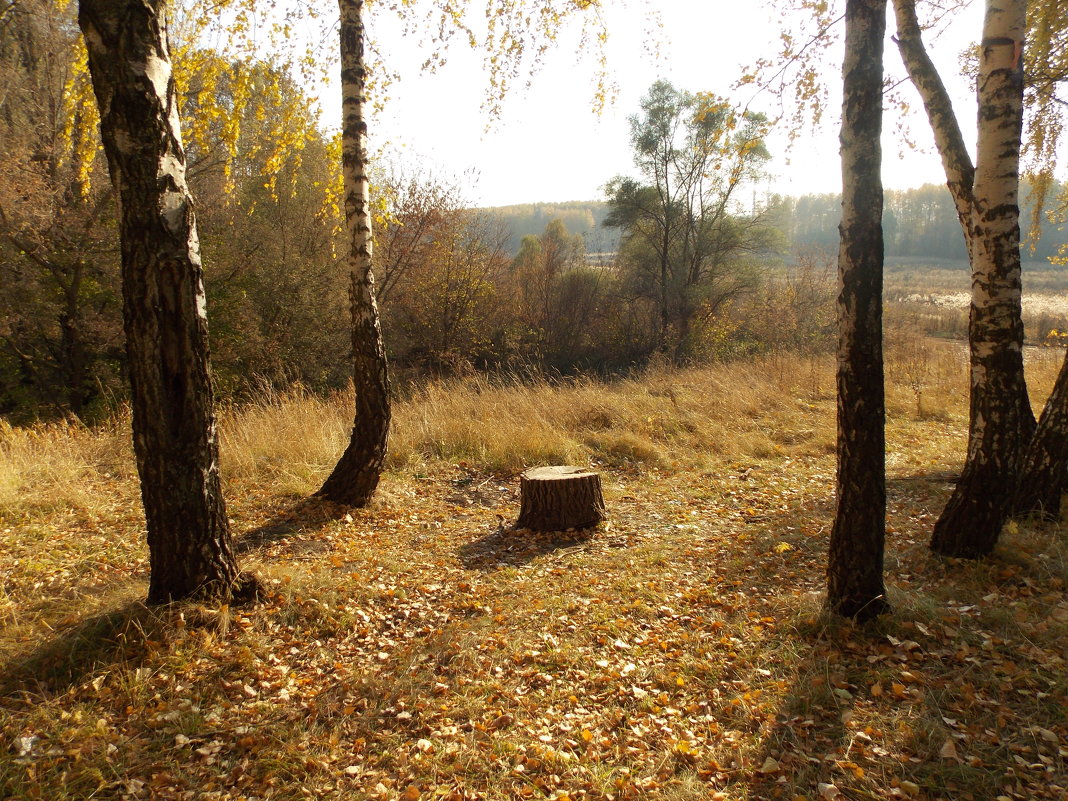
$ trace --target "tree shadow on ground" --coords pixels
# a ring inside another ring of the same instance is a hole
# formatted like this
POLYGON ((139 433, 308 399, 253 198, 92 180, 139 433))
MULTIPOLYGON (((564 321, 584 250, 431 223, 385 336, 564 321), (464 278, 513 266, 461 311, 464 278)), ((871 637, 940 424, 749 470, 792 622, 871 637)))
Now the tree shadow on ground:
MULTIPOLYGON (((915 661, 911 652, 892 643, 920 637, 896 613, 859 627, 805 603, 800 606, 786 599, 786 610, 773 603, 766 610, 774 617, 784 617, 773 636, 787 642, 777 648, 789 656, 781 698, 766 712, 758 744, 743 764, 722 773, 723 789, 743 788, 748 797, 761 799, 836 798, 842 801, 867 801, 890 797, 890 786, 878 787, 878 778, 905 780, 915 775, 915 765, 905 764, 897 776, 879 776, 888 765, 883 732, 869 731, 861 723, 872 707, 887 708, 907 702, 922 710, 913 684, 901 684, 900 673, 915 661)), ((747 518, 749 537, 737 542, 739 563, 736 575, 754 588, 771 586, 805 588, 808 596, 823 596, 827 527, 834 514, 834 498, 829 486, 826 494, 805 495, 782 509, 761 509, 747 518), (774 555, 783 542, 781 559, 774 555), (789 521, 792 528, 783 527, 779 521, 789 521), (820 531, 818 538, 803 533, 820 531)), ((891 516, 911 516, 940 507, 957 476, 948 470, 887 477, 887 492, 891 516)), ((888 542, 887 560, 900 558, 904 542, 888 542)), ((764 679, 759 671, 742 679, 747 688, 760 687, 764 679)), ((908 592, 911 581, 902 576, 898 592, 908 592)), ((759 498, 740 497, 739 503, 758 505, 759 498)), ((731 726, 729 707, 721 726, 731 726)), ((744 730, 751 721, 741 720, 735 726, 744 730)), ((886 576, 891 587, 897 583, 893 575, 886 576)))
POLYGON ((234 551, 238 556, 295 538, 301 541, 289 544, 293 553, 320 553, 330 550, 330 544, 314 539, 314 534, 321 530, 329 523, 341 518, 346 512, 347 508, 314 496, 309 498, 297 498, 289 506, 278 512, 267 522, 234 538, 234 551))
POLYGON ((54 636, 41 641, 37 647, 14 657, 0 668, 0 696, 9 697, 31 690, 40 693, 61 693, 80 684, 89 676, 100 671, 102 666, 115 663, 136 664, 158 647, 160 637, 155 636, 166 626, 160 610, 148 607, 140 600, 132 600, 112 609, 80 619, 64 627, 57 628, 54 636))
POLYGON ((539 532, 507 526, 502 524, 496 530, 458 548, 458 558, 465 569, 489 572, 502 568, 523 566, 542 556, 558 551, 585 546, 589 543, 597 528, 550 532, 539 532))
POLYGON ((754 798, 768 799, 785 797, 779 778, 788 775, 793 792, 803 792, 808 798, 872 799, 871 792, 857 781, 864 772, 856 764, 865 762, 864 752, 872 738, 850 726, 857 700, 869 692, 866 680, 871 668, 866 658, 881 640, 877 625, 855 629, 847 624, 822 617, 797 631, 797 648, 805 650, 794 669, 794 681, 762 738, 761 747, 754 758, 752 779, 745 783, 754 798))
POLYGON ((918 490, 944 488, 947 484, 951 487, 959 481, 961 475, 959 470, 935 470, 928 472, 920 472, 909 475, 887 476, 886 481, 888 494, 896 494, 900 495, 915 494, 918 490))
MULTIPOLYGON (((999 589, 1010 597, 1014 586, 1025 597, 1038 592, 1049 565, 1035 559, 1037 573, 1031 577, 1008 543, 981 564, 954 565, 929 556, 923 545, 891 535, 887 542, 887 580, 893 612, 860 627, 824 613, 794 608, 777 635, 794 655, 783 696, 769 715, 758 746, 738 783, 753 799, 836 798, 842 801, 870 801, 887 798, 991 798, 1007 790, 1007 774, 1024 772, 1007 759, 1004 743, 1011 728, 998 718, 1012 714, 1051 730, 1064 719, 1034 713, 1041 705, 1010 704, 1008 688, 1018 691, 1027 657, 1007 635, 1001 640, 991 619, 981 624, 973 600, 953 602, 946 598, 975 598, 999 589), (1002 676, 982 643, 985 638, 1003 651, 1002 676), (996 744, 984 748, 975 733, 997 731, 996 744), (996 703, 969 700, 970 693, 995 697, 1000 690, 1007 698, 996 703), (974 617, 958 613, 961 603, 974 617)), ((919 513, 939 512, 959 473, 936 470, 887 477, 890 518, 916 518, 919 513)), ((1018 736, 1018 747, 1034 749, 1040 739, 1026 728, 1018 736)), ((1050 675, 1047 682, 1034 682, 1020 698, 1034 697, 1039 687, 1059 681, 1050 675)), ((755 584, 780 580, 773 571, 753 578, 755 584)), ((1027 798, 1034 789, 1018 783, 1014 791, 1027 798)), ((808 575, 807 584, 822 595, 825 589, 808 575)), ((757 571, 766 571, 768 563, 754 556, 757 571)), ((921 542, 929 532, 922 527, 913 531, 921 542)), ((825 557, 819 546, 815 564, 822 567, 825 557)), ((793 539, 794 553, 802 551, 803 543, 793 539)), ((803 574, 788 578, 805 582, 803 574)))

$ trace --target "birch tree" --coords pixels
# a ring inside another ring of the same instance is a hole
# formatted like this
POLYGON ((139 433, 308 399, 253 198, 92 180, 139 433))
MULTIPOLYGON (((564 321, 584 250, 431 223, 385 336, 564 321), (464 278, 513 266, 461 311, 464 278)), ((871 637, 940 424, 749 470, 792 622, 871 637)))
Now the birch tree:
MULTIPOLYGON (((343 105, 342 148, 345 211, 350 275, 350 298, 356 414, 348 446, 317 495, 344 505, 363 506, 369 501, 379 481, 387 446, 390 420, 389 373, 381 333, 372 266, 372 238, 368 180, 366 116, 368 73, 365 57, 364 0, 340 0, 340 58, 343 105)), ((489 79, 488 103, 492 111, 498 107, 520 65, 530 62, 530 70, 536 70, 559 28, 569 17, 578 14, 583 20, 583 42, 588 41, 585 12, 595 4, 580 0, 536 0, 530 4, 521 0, 488 0, 485 7, 486 33, 481 44, 466 22, 469 3, 433 3, 440 14, 437 36, 425 67, 430 69, 444 61, 443 50, 454 33, 463 32, 472 46, 484 48, 489 79)), ((410 13, 408 3, 395 7, 402 16, 410 13)))
POLYGON ((194 596, 241 597, 256 592, 256 580, 238 573, 219 478, 218 448, 208 358, 206 307, 193 203, 186 183, 185 162, 163 0, 80 0, 78 21, 87 45, 89 68, 100 114, 101 134, 119 206, 124 323, 131 387, 134 447, 146 519, 151 568, 148 603, 164 603, 194 596))
MULTIPOLYGON (((1068 84, 1068 3, 1064 0, 1046 0, 1031 4, 1028 10, 1028 44, 1025 97, 1029 124, 1023 148, 1029 160, 1029 171, 1033 176, 1031 229, 1036 232, 1054 182, 1054 171, 1061 146, 1068 101, 1062 95, 1064 86, 1068 84)), ((1017 483, 1014 510, 1016 514, 1038 513, 1049 519, 1058 519, 1066 480, 1065 465, 1068 460, 1068 353, 1039 420, 1037 429, 1024 455, 1017 483)), ((1062 186, 1053 217, 1068 218, 1068 188, 1062 186)), ((1055 262, 1064 263, 1068 252, 1063 246, 1055 262)))
POLYGON ((946 90, 923 45, 914 0, 894 0, 898 48, 910 77, 923 100, 967 243, 972 273, 972 296, 969 320, 970 372, 970 416, 968 450, 961 478, 935 526, 931 542, 932 550, 948 555, 974 557, 990 553, 1012 508, 1020 459, 1036 426, 1024 382, 1018 190, 1023 113, 1023 44, 1026 25, 1025 0, 987 0, 981 44, 977 90, 979 102, 976 162, 973 166, 946 90))
POLYGON ((882 347, 882 281, 883 261, 881 156, 883 44, 886 21, 886 0, 847 0, 845 19, 845 54, 843 68, 843 106, 840 139, 842 170, 842 220, 840 226, 838 319, 839 333, 837 381, 837 509, 830 540, 827 574, 829 608, 840 615, 866 620, 888 610, 883 581, 883 559, 885 532, 885 414, 882 347))
POLYGON ((364 0, 339 0, 341 81, 343 102, 342 153, 344 200, 350 281, 349 295, 352 324, 353 367, 356 413, 347 449, 317 494, 340 505, 363 506, 369 501, 379 481, 386 453, 390 416, 388 367, 381 334, 372 267, 372 242, 367 155, 365 32, 363 17, 364 0))
POLYGON ((1023 455, 1016 484, 1013 512, 1017 514, 1037 514, 1049 520, 1057 520, 1060 515, 1065 479, 1065 471, 1068 460, 1068 353, 1042 412, 1035 434, 1023 455))

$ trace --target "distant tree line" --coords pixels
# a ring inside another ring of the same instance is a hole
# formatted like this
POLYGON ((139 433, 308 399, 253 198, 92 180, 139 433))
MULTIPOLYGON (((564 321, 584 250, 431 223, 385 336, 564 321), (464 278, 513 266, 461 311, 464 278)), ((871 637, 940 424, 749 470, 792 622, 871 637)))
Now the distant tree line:
MULTIPOLYGON (((968 255, 952 196, 944 184, 926 184, 918 188, 885 191, 882 222, 886 256, 891 259, 939 259, 967 261, 968 255)), ((841 202, 839 194, 815 194, 779 198, 780 227, 795 247, 812 246, 835 250, 838 242, 838 224, 841 217, 841 202)), ((1046 222, 1042 227, 1031 251, 1029 246, 1032 242, 1033 195, 1025 189, 1022 193, 1020 221, 1024 260, 1045 261, 1056 256, 1059 248, 1068 242, 1068 226, 1046 222)), ((1053 186, 1053 194, 1061 194, 1063 187, 1053 186)))
MULTIPOLYGON (((891 259, 930 259, 964 261, 967 255, 951 195, 945 185, 934 183, 903 190, 886 190, 883 223, 887 257, 891 259)), ((490 208, 485 211, 501 220, 509 231, 506 248, 511 255, 518 252, 523 236, 540 233, 549 221, 559 218, 570 233, 581 235, 590 254, 617 252, 621 231, 606 224, 610 211, 608 202, 592 202, 557 204, 527 204, 490 208)), ((764 203, 775 217, 775 224, 789 249, 824 248, 832 251, 837 248, 841 201, 837 193, 773 196, 764 203)), ((1068 242, 1068 227, 1047 221, 1041 227, 1033 252, 1030 248, 1034 202, 1033 194, 1025 189, 1022 194, 1021 223, 1025 261, 1044 261, 1056 256, 1059 248, 1068 242)), ((1046 192, 1057 197, 1064 188, 1055 182, 1046 192)))
MULTIPOLYGON (((742 323, 743 288, 757 310, 757 267, 777 254, 762 243, 756 252, 710 245, 743 218, 733 209, 715 216, 694 206, 665 206, 672 221, 669 281, 653 268, 640 215, 622 205, 623 194, 583 212, 561 205, 561 217, 538 212, 540 226, 521 237, 517 248, 501 214, 471 209, 461 188, 380 164, 373 174, 374 262, 387 350, 402 371, 528 370, 558 372, 625 370, 648 361, 673 335, 672 349, 689 360, 752 350, 763 335, 756 312, 751 326, 742 323), (611 236, 628 240, 626 251, 615 264, 590 263, 590 224, 602 221, 614 210, 619 218, 611 236), (569 231, 565 220, 580 221, 579 231, 569 231), (664 300, 671 306, 665 330, 664 300)), ((307 101, 297 85, 264 63, 224 64, 204 59, 188 66, 183 111, 199 125, 187 144, 187 176, 196 206, 210 321, 214 383, 222 396, 233 398, 296 382, 324 392, 349 383, 351 340, 346 308, 337 142, 313 125, 301 126, 307 101), (232 116, 226 124, 212 120, 198 66, 219 71, 211 94, 232 116), (297 144, 281 159, 274 144, 281 137, 297 144)), ((0 414, 18 420, 69 414, 92 420, 126 397, 127 365, 123 341, 116 204, 102 156, 92 149, 84 163, 71 156, 70 130, 79 111, 40 103, 42 96, 62 96, 75 57, 74 32, 61 9, 50 15, 29 14, 8 20, 21 34, 0 44, 0 74, 9 88, 0 125, 0 414)), ((656 190, 653 178, 647 174, 626 184, 630 200, 656 190)), ((719 112, 705 123, 709 139, 729 117, 719 112)), ((678 121, 694 113, 680 105, 678 121)))
POLYGON ((486 212, 501 223, 508 233, 506 249, 512 256, 519 251, 525 236, 539 236, 552 220, 560 220, 569 233, 582 237, 587 252, 591 254, 615 252, 619 247, 620 229, 606 225, 610 210, 607 202, 586 201, 578 202, 521 204, 487 208, 486 212))

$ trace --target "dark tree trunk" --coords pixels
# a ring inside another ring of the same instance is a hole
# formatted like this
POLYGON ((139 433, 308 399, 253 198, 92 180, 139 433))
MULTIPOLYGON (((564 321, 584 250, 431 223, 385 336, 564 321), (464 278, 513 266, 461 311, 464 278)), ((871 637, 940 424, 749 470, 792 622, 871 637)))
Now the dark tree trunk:
POLYGON ((1037 429, 1023 458, 1013 512, 1022 515, 1037 513, 1049 520, 1059 519, 1068 462, 1068 352, 1039 420, 1037 429))
POLYGON ((219 482, 217 441, 209 372, 205 299, 192 199, 187 188, 177 103, 171 69, 163 0, 80 0, 79 22, 88 48, 89 66, 101 117, 101 133, 121 210, 120 226, 124 320, 132 395, 134 445, 146 518, 151 567, 148 603, 163 603, 190 597, 231 597, 240 582, 219 482))
POLYGON ((89 376, 89 370, 92 358, 84 340, 82 306, 80 294, 87 267, 85 262, 78 258, 72 262, 67 270, 58 269, 57 272, 69 273, 69 281, 62 286, 65 309, 59 316, 61 335, 60 347, 62 368, 67 391, 67 408, 76 416, 81 417, 86 408, 96 394, 89 376))
POLYGON ((81 417, 89 398, 86 376, 86 360, 85 349, 81 340, 79 318, 65 312, 59 315, 61 367, 66 387, 66 405, 70 412, 77 417, 81 417))
POLYGON ((372 245, 366 146, 364 36, 362 17, 363 0, 339 0, 341 14, 340 50, 343 103, 343 124, 342 133, 346 223, 349 237, 350 297, 356 414, 349 444, 337 465, 318 492, 320 496, 337 503, 361 507, 369 501, 379 481, 385 457, 390 419, 388 366, 382 341, 371 266, 372 245))
POLYGON ((969 322, 971 378, 969 444, 962 476, 935 526, 930 546, 934 551, 949 556, 978 558, 991 552, 1012 509, 1020 463, 1035 423, 1026 394, 1022 359, 1021 276, 1019 242, 1018 172, 1023 114, 1023 45, 1026 4, 1023 0, 987 0, 978 86, 979 105, 977 154, 969 248, 972 268, 972 301, 969 322))
POLYGON ((838 364, 837 510, 830 541, 828 564, 828 608, 840 615, 865 621, 889 609, 882 580, 885 530, 884 405, 881 298, 883 259, 881 159, 882 61, 886 0, 848 0, 846 10, 846 46, 843 73, 843 117, 840 137, 843 181, 843 216, 840 228, 838 317, 839 325, 838 364))
POLYGON ((579 467, 563 466, 550 466, 526 470, 521 477, 521 512, 516 524, 516 528, 527 528, 539 531, 559 531, 575 528, 586 528, 598 525, 605 517, 605 508, 599 474, 579 467))

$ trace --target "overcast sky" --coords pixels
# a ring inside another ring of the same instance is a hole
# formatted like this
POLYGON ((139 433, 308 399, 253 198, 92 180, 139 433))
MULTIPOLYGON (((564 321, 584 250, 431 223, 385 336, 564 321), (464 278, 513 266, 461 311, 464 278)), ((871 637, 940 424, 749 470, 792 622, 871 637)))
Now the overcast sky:
MULTIPOLYGON (((372 149, 388 143, 409 166, 417 162, 441 176, 458 178, 470 172, 468 200, 477 205, 603 199, 602 187, 612 176, 632 171, 626 120, 654 80, 666 78, 682 89, 728 95, 758 111, 773 111, 775 99, 731 92, 743 66, 774 51, 780 27, 792 28, 789 20, 778 19, 765 5, 741 0, 664 0, 655 4, 662 17, 658 60, 647 54, 648 22, 640 4, 632 1, 628 8, 609 7, 609 72, 620 93, 599 118, 591 111, 596 61, 587 53, 577 53, 576 36, 566 33, 528 89, 517 87, 507 100, 500 120, 491 125, 481 108, 487 92, 481 56, 458 44, 451 49, 447 64, 435 74, 423 74, 419 68, 426 55, 415 38, 400 36, 397 24, 374 20, 370 33, 404 78, 391 89, 387 107, 372 121, 372 149)), ((785 130, 771 140, 773 177, 764 189, 778 193, 837 192, 840 185, 837 145, 838 93, 821 131, 805 131, 787 153, 785 130)), ((884 183, 891 189, 943 181, 941 166, 931 147, 931 136, 922 118, 911 121, 911 136, 919 149, 904 145, 893 116, 884 122, 884 183)), ((967 141, 974 138, 975 103, 972 88, 957 75, 958 53, 980 34, 982 3, 974 2, 929 49, 949 84, 967 141)), ((833 89, 840 81, 840 46, 833 51, 827 79, 833 89)), ((887 66, 901 74, 896 47, 887 41, 887 66)), ((323 95, 327 118, 333 113, 328 94, 323 95)), ((911 86, 905 86, 906 96, 920 106, 911 86)))

